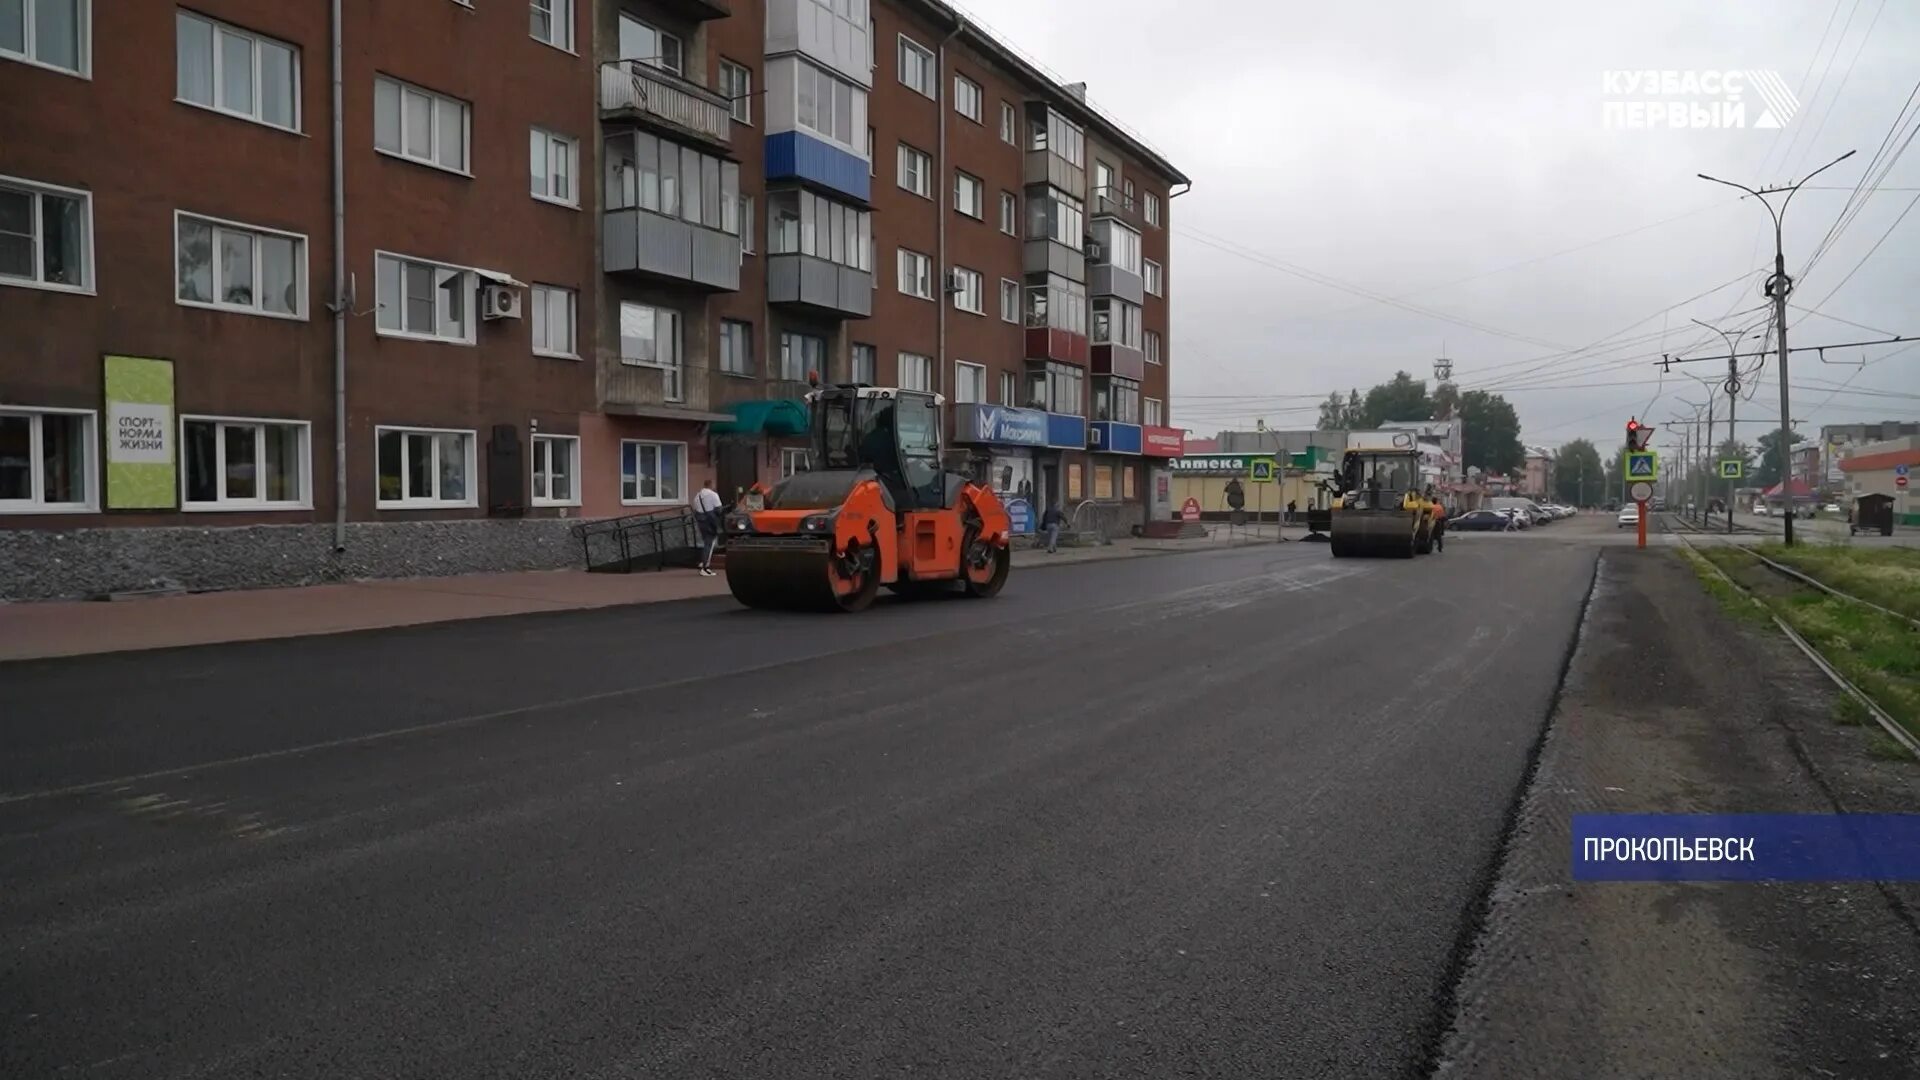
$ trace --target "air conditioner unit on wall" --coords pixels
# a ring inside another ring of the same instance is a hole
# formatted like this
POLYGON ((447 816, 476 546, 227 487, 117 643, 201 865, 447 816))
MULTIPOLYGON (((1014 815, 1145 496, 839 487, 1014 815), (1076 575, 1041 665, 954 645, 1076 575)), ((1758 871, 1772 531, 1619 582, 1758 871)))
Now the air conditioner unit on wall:
POLYGON ((1085 245, 1085 255, 1088 260, 1096 263, 1104 261, 1104 250, 1102 244, 1096 241, 1088 240, 1085 245))
POLYGON ((965 282, 962 272, 958 270, 950 270, 948 276, 946 284, 946 291, 950 294, 957 294, 963 292, 965 288, 965 282))
POLYGON ((487 320, 506 319, 521 319, 521 297, 519 291, 512 286, 494 283, 489 283, 482 286, 482 317, 487 320))

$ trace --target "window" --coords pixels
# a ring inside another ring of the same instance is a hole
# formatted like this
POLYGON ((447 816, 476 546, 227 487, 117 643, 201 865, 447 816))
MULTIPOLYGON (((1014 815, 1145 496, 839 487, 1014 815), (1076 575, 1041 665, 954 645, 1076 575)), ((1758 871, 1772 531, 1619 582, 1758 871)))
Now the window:
POLYGON ((1144 260, 1145 291, 1150 295, 1161 296, 1164 292, 1164 274, 1162 266, 1153 260, 1144 260))
POLYGON ((757 219, 755 215, 755 201, 751 195, 740 195, 738 217, 741 230, 742 248, 743 255, 757 254, 757 219))
POLYGON ((875 157, 875 129, 869 125, 867 130, 866 149, 866 154, 869 164, 869 176, 877 175, 875 157))
POLYGON ((476 289, 473 273, 466 269, 381 253, 376 255, 377 332, 386 335, 436 339, 472 345, 474 339, 473 301, 476 289))
POLYGON ((898 40, 898 81, 931 99, 936 96, 936 72, 933 52, 901 34, 898 40))
POLYGON ((384 508, 422 508, 477 505, 477 492, 473 483, 475 438, 472 431, 376 427, 377 459, 377 506, 384 508))
POLYGON ((1039 151, 1049 151, 1075 167, 1084 167, 1085 142, 1083 129, 1052 109, 1045 109, 1043 115, 1033 121, 1029 149, 1039 151))
POLYGON ((1143 403, 1143 424, 1150 426, 1164 426, 1164 408, 1163 403, 1160 399, 1146 398, 1143 403))
POLYGON ((902 142, 898 148, 898 186, 930 199, 930 176, 931 162, 927 154, 902 142))
POLYGON ((899 292, 929 300, 934 299, 931 261, 928 256, 901 247, 898 251, 899 292))
POLYGON ((576 291, 567 288, 535 284, 531 290, 532 351, 536 354, 567 358, 577 358, 576 329, 577 324, 576 291))
POLYGON ((876 349, 872 344, 854 343, 851 348, 849 379, 852 383, 872 384, 876 382, 876 349))
POLYGON ((1066 415, 1082 415, 1082 392, 1085 375, 1082 368, 1060 363, 1050 362, 1043 366, 1030 367, 1027 372, 1028 407, 1066 415))
POLYGON ((176 212, 176 297, 181 304, 214 307, 257 314, 302 318, 306 316, 306 237, 176 212))
POLYGON ((667 402, 678 402, 683 399, 680 315, 676 310, 623 301, 620 307, 620 360, 623 365, 660 368, 663 372, 663 389, 667 402))
POLYGON ((976 123, 981 123, 983 102, 981 86, 964 76, 956 74, 954 86, 954 102, 956 111, 976 123))
POLYGON ((1145 217, 1148 224, 1156 226, 1161 225, 1161 206, 1159 196, 1150 192, 1145 195, 1145 217))
POLYGON ((465 173, 468 169, 470 106, 465 102, 382 76, 375 79, 375 146, 382 152, 452 171, 465 173))
POLYGON ((1140 423, 1140 388, 1138 382, 1122 378, 1108 377, 1098 377, 1094 380, 1095 388, 1095 398, 1094 419, 1119 423, 1136 424, 1140 423))
POLYGON ((722 58, 718 66, 719 92, 729 100, 730 114, 735 121, 745 124, 751 124, 752 84, 751 69, 722 58))
POLYGON ((1018 376, 1013 372, 1001 372, 999 381, 1000 404, 1018 407, 1018 376))
POLYGON ((898 373, 900 389, 931 392, 933 379, 933 361, 931 357, 911 352, 901 352, 898 356, 898 373))
POLYGON ((1092 497, 1096 499, 1111 499, 1115 497, 1115 493, 1113 489, 1114 466, 1106 464, 1095 464, 1093 468, 1093 483, 1092 497))
POLYGON ((777 379, 794 382, 806 381, 811 373, 825 373, 826 349, 825 339, 814 335, 786 332, 781 335, 780 357, 775 375, 777 379))
POLYGON ((984 184, 979 178, 956 169, 955 176, 955 206, 958 211, 976 219, 984 219, 984 184))
POLYGON ((872 272, 872 217, 870 212, 829 199, 806 190, 784 190, 769 194, 770 222, 769 250, 771 254, 798 254, 811 256, 866 272, 872 272))
POLYGON ((1117 193, 1114 189, 1115 174, 1112 166, 1105 162, 1096 159, 1093 180, 1093 193, 1096 199, 1103 199, 1112 200, 1117 193))
POLYGON ((1123 182, 1123 205, 1130 210, 1134 207, 1136 194, 1134 181, 1126 178, 1123 182))
POLYGON ((1001 192, 1000 197, 1000 230, 1007 235, 1017 235, 1018 225, 1018 201, 1016 196, 1009 192, 1001 192))
POLYGON ((1152 364, 1162 364, 1162 338, 1160 332, 1148 330, 1144 332, 1144 349, 1146 362, 1152 364))
MULTIPOLYGON (((299 130, 299 55, 296 47, 182 11, 176 14, 177 98, 185 102, 289 130, 299 130)), ((20 8, 18 0, 11 5, 0 0, 0 14, 9 6, 20 8)), ((0 51, 5 51, 4 26, 0 26, 0 51)), ((52 5, 41 3, 27 6, 44 8, 52 5)))
POLYGON ((1083 202, 1056 188, 1033 188, 1028 197, 1029 228, 1027 236, 1031 239, 1050 239, 1078 251, 1083 249, 1085 236, 1085 214, 1083 202))
POLYGON ((1026 323, 1027 327, 1056 329, 1079 335, 1087 334, 1087 301, 1084 285, 1055 275, 1042 275, 1027 286, 1027 302, 1026 323))
POLYGON ((955 380, 953 396, 954 403, 986 403, 986 368, 982 365, 957 360, 955 370, 955 380))
POLYGON ((573 206, 578 204, 576 177, 578 173, 578 143, 574 139, 536 127, 530 130, 530 160, 531 194, 537 199, 573 206))
POLYGON ((302 509, 311 507, 309 455, 310 426, 303 422, 242 420, 207 417, 184 417, 182 421, 182 506, 189 510, 228 509, 302 509))
POLYGON ((685 445, 680 443, 666 443, 623 440, 621 463, 621 501, 626 504, 684 501, 685 445))
POLYGON ((1017 127, 1017 115, 1014 106, 1010 103, 1003 101, 1001 105, 1000 130, 1000 137, 1003 142, 1012 145, 1018 146, 1017 127))
POLYGON ((555 47, 569 52, 573 51, 573 0, 531 0, 531 21, 530 32, 532 37, 555 47))
POLYGON ((800 59, 777 61, 770 78, 786 79, 784 63, 794 70, 796 122, 800 128, 813 132, 855 154, 860 144, 858 132, 867 126, 867 93, 865 89, 843 79, 827 70, 800 59))
POLYGON ((1020 322, 1021 290, 1018 282, 1002 278, 999 283, 1000 295, 1000 315, 1003 321, 1016 324, 1020 322))
POLYGON ((605 144, 605 208, 611 210, 635 208, 683 220, 695 225, 736 235, 740 232, 739 165, 642 132, 607 137, 605 144))
POLYGON ((1099 261, 1135 275, 1141 274, 1141 238, 1139 233, 1112 218, 1099 218, 1093 224, 1093 236, 1102 249, 1099 261))
POLYGON ((978 271, 957 267, 952 270, 954 291, 954 305, 958 309, 978 314, 984 314, 984 288, 982 275, 978 271))
POLYGON ((0 57, 20 60, 86 77, 90 70, 90 0, 0 0, 0 57))
POLYGON ((0 177, 0 283, 83 291, 92 291, 91 194, 0 177))
POLYGON ((1093 300, 1091 339, 1096 344, 1107 343, 1135 349, 1141 348, 1141 307, 1112 297, 1100 297, 1093 300))
POLYGON ((531 501, 534 506, 573 506, 581 503, 578 481, 580 474, 580 439, 574 436, 536 435, 531 440, 532 484, 531 501))
POLYGON ((619 17, 618 39, 619 59, 632 60, 665 70, 677 76, 684 76, 684 47, 680 38, 649 25, 623 12, 619 17))
POLYGON ((752 341, 752 324, 736 320, 722 319, 721 326, 720 370, 724 373, 751 377, 755 371, 752 341))
POLYGON ((96 443, 94 412, 85 411, 0 409, 0 513, 22 513, 69 511, 90 512, 97 509, 94 450, 96 443))
POLYGON ((804 448, 781 448, 780 473, 782 479, 790 477, 797 473, 810 470, 810 451, 804 448))

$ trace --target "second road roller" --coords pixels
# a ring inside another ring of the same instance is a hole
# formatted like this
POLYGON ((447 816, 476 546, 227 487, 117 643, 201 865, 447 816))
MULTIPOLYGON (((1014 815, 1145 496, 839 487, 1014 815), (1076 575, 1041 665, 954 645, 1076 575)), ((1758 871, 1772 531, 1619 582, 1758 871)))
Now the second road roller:
POLYGON ((724 518, 726 576, 732 594, 747 607, 858 611, 870 606, 882 586, 910 595, 960 591, 979 598, 1000 593, 1009 575, 1011 523, 1007 511, 990 489, 942 467, 940 431, 943 399, 938 394, 863 385, 817 387, 808 393, 813 467, 769 486, 757 483, 724 518))
POLYGON ((1340 468, 1331 485, 1337 497, 1331 512, 1331 550, 1335 557, 1386 557, 1407 558, 1432 552, 1438 508, 1427 485, 1422 481, 1421 456, 1412 434, 1395 432, 1383 446, 1351 445, 1342 456, 1340 468))

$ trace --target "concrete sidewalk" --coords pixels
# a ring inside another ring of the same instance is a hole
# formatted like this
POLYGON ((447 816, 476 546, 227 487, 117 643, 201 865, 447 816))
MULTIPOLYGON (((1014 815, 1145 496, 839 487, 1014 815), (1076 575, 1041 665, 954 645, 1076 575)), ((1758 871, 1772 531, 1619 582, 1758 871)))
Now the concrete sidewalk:
MULTIPOLYGON (((592 574, 579 570, 534 571, 368 581, 289 588, 201 593, 109 602, 75 601, 0 603, 0 661, 20 660, 314 635, 541 612, 589 609, 729 595, 725 577, 705 578, 690 569, 626 574, 592 574)), ((1123 539, 1104 546, 1064 548, 1052 556, 1040 549, 1014 552, 1014 567, 1027 568, 1175 553, 1227 549, 1244 543, 1123 539)))

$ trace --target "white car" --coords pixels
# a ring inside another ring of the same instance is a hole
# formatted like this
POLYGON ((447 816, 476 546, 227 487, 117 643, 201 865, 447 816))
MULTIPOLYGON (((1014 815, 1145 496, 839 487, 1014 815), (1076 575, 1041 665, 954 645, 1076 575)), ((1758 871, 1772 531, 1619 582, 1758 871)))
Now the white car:
POLYGON ((1767 504, 1762 503, 1758 503, 1753 506, 1752 512, 1756 516, 1770 516, 1771 512, 1767 504))
POLYGON ((1617 520, 1617 528, 1621 528, 1638 525, 1640 520, 1638 506, 1630 503, 1620 510, 1617 520))

